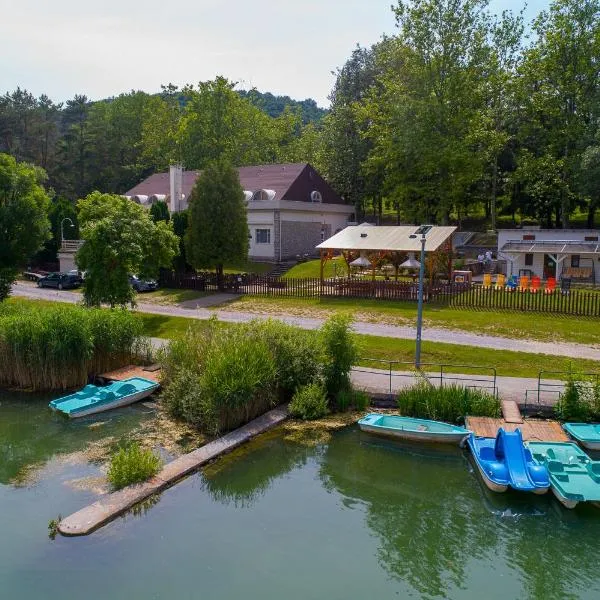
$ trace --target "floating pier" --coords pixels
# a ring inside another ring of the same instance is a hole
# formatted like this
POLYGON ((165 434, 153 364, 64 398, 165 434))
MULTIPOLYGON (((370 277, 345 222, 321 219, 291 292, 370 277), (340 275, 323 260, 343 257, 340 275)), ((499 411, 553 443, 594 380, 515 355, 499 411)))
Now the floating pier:
POLYGON ((165 465, 155 477, 146 482, 130 486, 101 498, 97 501, 60 521, 58 531, 65 536, 80 536, 89 534, 112 520, 138 503, 170 486, 208 462, 230 451, 260 434, 283 422, 288 416, 287 407, 277 407, 238 429, 208 444, 165 465))
POLYGON ((521 419, 521 422, 508 421, 506 418, 500 419, 485 417, 466 417, 466 427, 473 432, 476 436, 487 437, 496 437, 499 428, 503 427, 505 431, 515 431, 517 428, 521 430, 524 441, 561 442, 565 442, 570 441, 567 435, 562 428, 559 422, 551 420, 531 419, 521 419))

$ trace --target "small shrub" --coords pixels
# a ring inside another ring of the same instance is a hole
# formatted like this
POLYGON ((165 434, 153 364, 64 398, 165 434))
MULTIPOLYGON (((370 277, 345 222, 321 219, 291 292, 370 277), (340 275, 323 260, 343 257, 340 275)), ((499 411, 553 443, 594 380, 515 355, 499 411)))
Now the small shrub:
POLYGON ((138 444, 133 444, 125 448, 121 448, 117 453, 113 455, 108 472, 108 478, 114 490, 118 490, 129 485, 145 481, 157 474, 161 466, 161 461, 152 451, 145 449, 141 449, 138 444))
POLYGON ((595 387, 592 390, 586 389, 585 383, 578 379, 574 376, 570 376, 565 386, 564 391, 555 407, 555 413, 560 420, 565 421, 585 422, 591 420, 595 401, 595 387), (592 398, 588 398, 590 390, 592 393, 592 398))
POLYGON ((365 392, 361 390, 354 390, 354 404, 355 408, 359 411, 364 411, 371 403, 371 397, 365 392))
POLYGON ((434 387, 427 383, 421 382, 414 386, 403 389, 399 392, 397 402, 401 415, 449 422, 453 423, 458 421, 467 415, 497 417, 500 413, 500 404, 497 398, 483 390, 455 385, 434 387))
POLYGON ((297 389, 289 406, 289 411, 292 416, 305 420, 310 420, 317 419, 324 416, 328 413, 328 405, 325 390, 321 384, 317 383, 312 383, 297 389))
POLYGON ((358 353, 355 341, 350 328, 352 320, 349 316, 337 314, 329 318, 322 327, 320 332, 324 348, 324 374, 326 390, 331 398, 335 398, 339 392, 350 388, 350 372, 358 357, 358 353))

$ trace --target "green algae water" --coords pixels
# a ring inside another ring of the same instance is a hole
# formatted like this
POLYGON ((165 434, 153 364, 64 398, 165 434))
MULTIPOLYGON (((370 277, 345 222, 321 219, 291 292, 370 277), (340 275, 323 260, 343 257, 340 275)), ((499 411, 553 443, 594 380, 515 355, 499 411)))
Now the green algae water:
MULTIPOLYGON (((600 510, 585 506, 566 512, 552 497, 514 494, 494 495, 479 483, 467 456, 458 450, 440 451, 379 440, 350 427, 335 433, 325 441, 307 443, 280 430, 268 433, 185 480, 143 506, 85 538, 47 538, 47 520, 77 510, 96 498, 98 492, 71 485, 74 480, 99 473, 97 465, 65 459, 97 436, 100 426, 59 421, 45 411, 45 400, 24 405, 5 396, 0 398, 0 533, 0 597, 10 599, 247 599, 284 598, 288 599, 447 598, 457 599, 600 598, 600 573, 596 551, 600 530, 600 510), (18 476, 31 460, 38 469, 34 481, 18 476)), ((103 424, 114 437, 122 434, 143 416, 133 408, 103 424)))

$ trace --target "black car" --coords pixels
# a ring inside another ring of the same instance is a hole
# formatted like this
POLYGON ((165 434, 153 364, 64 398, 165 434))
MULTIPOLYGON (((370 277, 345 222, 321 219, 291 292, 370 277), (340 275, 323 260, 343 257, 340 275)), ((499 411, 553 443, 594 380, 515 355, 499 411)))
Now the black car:
POLYGON ((136 292, 140 292, 153 291, 158 288, 158 283, 154 280, 147 280, 139 279, 137 276, 133 275, 129 277, 129 282, 132 287, 136 292))
POLYGON ((37 283, 38 287, 42 288, 45 287, 56 288, 60 290, 80 287, 84 281, 78 274, 64 273, 56 273, 51 273, 39 279, 37 283))

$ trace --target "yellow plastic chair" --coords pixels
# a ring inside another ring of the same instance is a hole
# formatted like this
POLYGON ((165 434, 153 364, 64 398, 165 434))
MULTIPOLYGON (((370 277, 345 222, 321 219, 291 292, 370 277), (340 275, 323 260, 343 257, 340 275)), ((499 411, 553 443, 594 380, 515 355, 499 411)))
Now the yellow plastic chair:
POLYGON ((491 288, 492 282, 492 278, 490 273, 485 273, 483 276, 483 282, 482 286, 485 290, 491 288))
POLYGON ((497 277, 495 289, 498 290, 504 289, 504 288, 506 284, 506 276, 503 274, 498 274, 497 277))
POLYGON ((519 279, 519 291, 524 292, 528 290, 529 286, 529 276, 521 276, 519 279))

